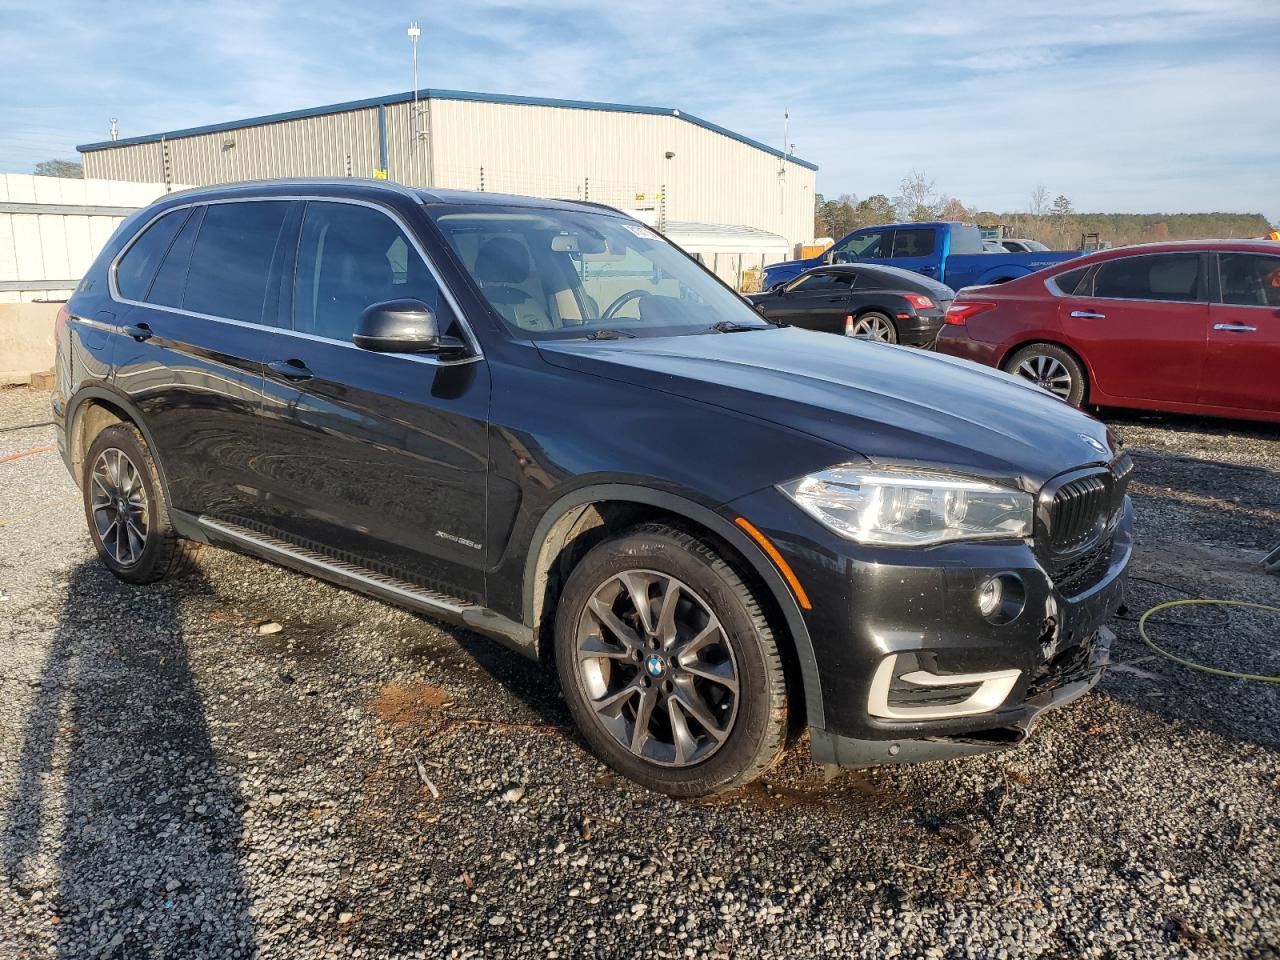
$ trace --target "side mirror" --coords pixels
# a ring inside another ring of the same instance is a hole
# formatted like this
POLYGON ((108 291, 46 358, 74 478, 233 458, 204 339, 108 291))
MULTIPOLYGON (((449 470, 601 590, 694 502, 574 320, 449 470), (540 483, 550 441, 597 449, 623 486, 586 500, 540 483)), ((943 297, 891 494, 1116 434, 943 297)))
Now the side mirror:
POLYGON ((411 299, 373 303, 361 313, 352 337, 354 344, 364 349, 377 352, 432 353, 448 354, 461 352, 465 347, 459 339, 440 334, 435 313, 422 301, 411 299))
POLYGON ((835 252, 833 248, 828 250, 823 254, 822 261, 826 266, 835 263, 835 252))
POLYGON ((778 281, 769 288, 771 292, 779 294, 785 293, 786 281, 778 281))

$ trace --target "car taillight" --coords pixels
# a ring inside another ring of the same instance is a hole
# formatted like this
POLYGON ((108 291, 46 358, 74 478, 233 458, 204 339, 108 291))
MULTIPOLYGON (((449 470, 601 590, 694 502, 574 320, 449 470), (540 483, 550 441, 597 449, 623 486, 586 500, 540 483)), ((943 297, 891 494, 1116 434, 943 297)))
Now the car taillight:
POLYGON ((966 301, 962 302, 953 302, 947 311, 944 319, 946 324, 955 325, 965 325, 970 318, 993 309, 997 306, 994 302, 974 301, 966 301))
POLYGON ((910 293, 904 295, 905 300, 917 309, 930 309, 934 308, 935 304, 928 296, 910 293))
POLYGON ((55 343, 60 342, 62 335, 66 329, 71 315, 69 304, 63 303, 56 316, 55 321, 55 343))

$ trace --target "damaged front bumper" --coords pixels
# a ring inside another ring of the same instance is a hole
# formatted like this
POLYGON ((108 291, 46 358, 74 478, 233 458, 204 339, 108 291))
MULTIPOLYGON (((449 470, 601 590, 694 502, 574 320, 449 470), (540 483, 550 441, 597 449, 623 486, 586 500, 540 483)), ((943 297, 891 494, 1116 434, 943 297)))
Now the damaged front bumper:
POLYGON ((1064 705, 1090 691, 1100 680, 1108 663, 1114 635, 1107 627, 1100 627, 1085 642, 1065 652, 1071 659, 1058 670, 1046 670, 1028 689, 1028 695, 1017 710, 1004 712, 994 720, 995 725, 961 733, 915 736, 892 739, 862 739, 840 735, 818 728, 811 728, 811 752, 816 762, 857 767, 947 759, 995 751, 1016 745, 1028 736, 1037 718, 1046 711, 1064 705))

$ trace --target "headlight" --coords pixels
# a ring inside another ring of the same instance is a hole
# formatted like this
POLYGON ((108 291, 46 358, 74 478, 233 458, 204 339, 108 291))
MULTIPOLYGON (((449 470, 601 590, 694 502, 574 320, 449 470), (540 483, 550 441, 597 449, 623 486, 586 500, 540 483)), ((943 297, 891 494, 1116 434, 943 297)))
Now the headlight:
POLYGON ((855 465, 841 465, 800 478, 777 487, 806 512, 837 534, 860 543, 893 546, 920 546, 959 540, 1024 538, 1031 535, 1033 520, 1033 496, 973 479, 947 475, 868 469, 855 465))

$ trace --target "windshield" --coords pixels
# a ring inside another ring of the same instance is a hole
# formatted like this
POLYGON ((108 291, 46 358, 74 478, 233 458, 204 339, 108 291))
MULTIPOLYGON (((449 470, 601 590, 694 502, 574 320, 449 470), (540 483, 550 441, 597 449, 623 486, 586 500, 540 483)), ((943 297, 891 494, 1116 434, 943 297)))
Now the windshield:
POLYGON ((636 221, 604 213, 529 207, 468 206, 431 210, 434 220, 495 312, 521 337, 552 339, 596 337, 651 337, 710 332, 720 327, 768 329, 768 325, 743 299, 657 233, 636 221))

